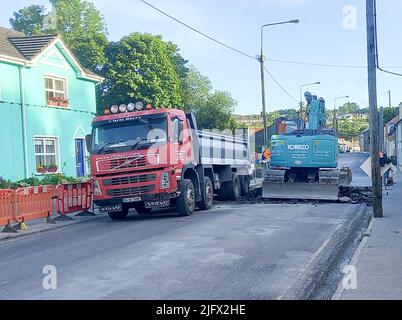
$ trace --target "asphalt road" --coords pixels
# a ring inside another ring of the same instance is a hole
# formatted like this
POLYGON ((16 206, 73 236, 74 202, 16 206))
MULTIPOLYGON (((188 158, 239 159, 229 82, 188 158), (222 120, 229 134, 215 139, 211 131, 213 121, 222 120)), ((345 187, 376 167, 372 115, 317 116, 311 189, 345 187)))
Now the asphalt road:
POLYGON ((352 183, 353 186, 371 186, 371 179, 364 173, 360 167, 367 159, 370 155, 367 153, 343 153, 339 155, 339 161, 338 168, 345 167, 350 167, 352 171, 353 178, 352 183))
MULTIPOLYGON (((70 225, 44 232, 25 236, 0 242, 0 299, 276 299, 292 296, 303 296, 303 292, 291 292, 303 287, 303 278, 312 279, 326 267, 317 262, 321 256, 333 254, 327 251, 330 243, 337 243, 336 235, 348 226, 361 207, 357 205, 341 204, 276 204, 221 204, 207 212, 198 212, 191 217, 179 218, 173 213, 143 216, 131 213, 127 221, 112 221, 107 217, 83 223, 70 225), (47 290, 43 289, 43 267, 54 266, 57 273, 57 290, 47 290)), ((367 155, 361 154, 341 154, 341 165, 349 165, 353 169, 355 183, 364 183, 365 175, 359 168, 367 155)))
POLYGON ((174 215, 142 216, 133 215, 125 222, 116 222, 105 218, 24 237, 0 242, 0 299, 277 299, 289 294, 315 259, 319 256, 334 233, 346 219, 355 216, 358 206, 337 204, 316 205, 250 205, 230 204, 219 206, 208 212, 197 213, 190 217, 179 218, 174 215), (57 271, 57 290, 47 290, 43 288, 43 267, 53 265, 57 271))

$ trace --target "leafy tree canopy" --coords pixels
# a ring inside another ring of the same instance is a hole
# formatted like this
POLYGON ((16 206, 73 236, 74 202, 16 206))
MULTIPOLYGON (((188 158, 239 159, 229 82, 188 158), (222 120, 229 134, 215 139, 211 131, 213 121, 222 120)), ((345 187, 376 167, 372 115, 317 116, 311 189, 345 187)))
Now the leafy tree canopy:
POLYGON ((340 138, 351 139, 357 139, 361 133, 363 131, 369 127, 369 124, 367 120, 361 119, 356 119, 352 121, 345 119, 343 120, 339 120, 338 125, 339 136, 340 138))
POLYGON ((197 119, 198 127, 205 129, 235 129, 237 125, 233 115, 234 109, 237 104, 236 100, 232 97, 230 93, 226 91, 214 91, 211 83, 208 77, 202 75, 194 66, 190 66, 187 77, 185 80, 183 87, 183 94, 184 110, 193 112, 197 119))
POLYGON ((340 113, 343 114, 354 114, 358 112, 360 108, 361 107, 357 104, 353 102, 348 102, 343 105, 343 106, 339 108, 340 113))
POLYGON ((25 34, 30 36, 35 35, 40 35, 44 33, 44 29, 43 25, 44 19, 46 15, 46 11, 44 6, 36 5, 31 5, 31 6, 23 8, 18 11, 13 13, 13 18, 9 19, 10 24, 14 30, 22 32, 25 34))
POLYGON ((108 42, 107 37, 107 29, 102 15, 91 2, 80 0, 49 0, 53 7, 53 12, 47 12, 44 6, 32 5, 19 10, 13 14, 14 17, 10 19, 10 23, 13 29, 24 33, 28 35, 59 34, 67 45, 77 57, 83 66, 91 69, 95 71, 99 70, 106 61, 104 52, 108 42))
POLYGON ((172 47, 158 36, 148 34, 134 33, 122 38, 119 42, 111 43, 106 51, 106 55, 108 61, 103 71, 105 75, 106 79, 102 86, 101 100, 105 107, 113 104, 126 103, 136 100, 141 100, 147 103, 162 107, 181 107, 182 101, 180 86, 180 78, 178 72, 177 66, 172 60, 172 47))

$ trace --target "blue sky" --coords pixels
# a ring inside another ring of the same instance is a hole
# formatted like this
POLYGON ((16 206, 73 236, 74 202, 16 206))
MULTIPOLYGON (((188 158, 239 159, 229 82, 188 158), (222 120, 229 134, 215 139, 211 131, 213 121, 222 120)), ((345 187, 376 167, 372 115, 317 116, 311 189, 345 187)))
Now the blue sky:
MULTIPOLYGON (((262 24, 297 18, 301 20, 298 25, 286 25, 265 29, 265 54, 267 58, 315 63, 365 66, 367 61, 366 49, 365 0, 333 0, 329 1, 317 0, 147 0, 152 4, 206 33, 236 48, 254 56, 259 52, 259 29, 262 24), (344 29, 343 24, 345 16, 342 9, 350 4, 356 7, 357 24, 355 29, 344 29)), ((138 0, 94 0, 92 1, 103 14, 107 23, 111 40, 118 40, 123 36, 132 32, 146 32, 162 35, 165 40, 170 40, 179 46, 182 55, 213 81, 214 88, 231 92, 238 102, 236 114, 258 114, 261 109, 261 96, 259 66, 257 62, 236 54, 187 29, 143 4, 138 0)), ((267 66, 279 82, 293 96, 299 100, 299 88, 301 84, 320 81, 322 85, 309 88, 312 92, 327 99, 327 107, 333 108, 334 97, 348 95, 351 101, 367 105, 367 72, 365 68, 332 68, 287 64, 267 61, 267 66)), ((402 66, 402 53, 401 29, 397 26, 402 17, 402 2, 393 0, 378 1, 378 20, 380 55, 380 61, 383 66, 402 66)), ((379 105, 388 105, 388 97, 382 93, 392 90, 392 102, 396 107, 402 100, 402 78, 378 73, 379 105)), ((297 102, 288 97, 267 75, 267 111, 295 107, 297 102)), ((49 5, 48 0, 0 0, 0 26, 8 27, 12 13, 22 7, 32 4, 49 5)), ((402 68, 397 68, 392 70, 402 72, 402 68)))

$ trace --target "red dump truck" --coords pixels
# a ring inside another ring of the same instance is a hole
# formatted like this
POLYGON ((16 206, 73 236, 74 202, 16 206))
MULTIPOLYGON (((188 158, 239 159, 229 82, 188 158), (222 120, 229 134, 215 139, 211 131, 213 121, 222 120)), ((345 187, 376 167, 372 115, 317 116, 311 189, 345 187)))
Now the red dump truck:
POLYGON ((138 213, 148 213, 157 208, 175 207, 180 216, 190 216, 197 207, 201 210, 208 210, 212 207, 214 194, 221 200, 237 200, 241 195, 249 192, 250 179, 252 173, 249 148, 249 144, 246 138, 198 130, 196 120, 193 114, 186 114, 178 109, 157 108, 139 102, 126 105, 114 105, 102 115, 95 118, 92 124, 92 134, 87 136, 87 147, 90 154, 91 171, 94 183, 94 202, 101 212, 107 212, 112 219, 125 219, 130 208, 135 208, 138 213))

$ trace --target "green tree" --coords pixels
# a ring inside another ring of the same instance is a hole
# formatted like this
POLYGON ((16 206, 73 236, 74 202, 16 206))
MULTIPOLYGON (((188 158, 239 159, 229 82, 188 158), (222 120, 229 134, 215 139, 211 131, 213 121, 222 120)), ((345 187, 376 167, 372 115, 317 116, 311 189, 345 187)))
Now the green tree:
POLYGON ((101 100, 104 107, 112 104, 127 103, 131 101, 140 100, 161 107, 177 107, 182 105, 180 85, 180 79, 177 71, 177 67, 172 60, 171 47, 158 36, 148 34, 134 33, 122 38, 119 42, 111 43, 106 52, 108 61, 103 71, 106 79, 102 86, 101 100))
POLYGON ((216 91, 209 95, 205 105, 197 108, 194 111, 196 117, 198 126, 203 129, 217 129, 221 130, 228 129, 232 129, 232 130, 236 128, 236 123, 233 116, 234 107, 238 104, 228 91, 216 91))
POLYGON ((94 71, 100 70, 106 61, 104 52, 108 43, 107 36, 107 29, 102 15, 91 2, 80 0, 49 0, 53 7, 53 11, 48 14, 43 6, 34 5, 24 8, 13 14, 14 18, 10 19, 10 23, 13 29, 20 31, 28 35, 53 34, 60 34, 64 41, 77 57, 80 62, 84 67, 89 68, 94 71))
POLYGON ((188 70, 187 74, 182 84, 182 88, 183 108, 186 111, 192 111, 202 108, 206 104, 213 89, 212 85, 208 77, 202 75, 194 66, 190 66, 188 70))
POLYGON ((61 34, 62 38, 70 49, 73 51, 83 66, 91 69, 94 71, 98 70, 106 63, 105 50, 108 43, 107 34, 107 29, 106 24, 102 15, 91 2, 79 0, 51 0, 55 10, 56 16, 56 32, 61 34))
POLYGON ((10 24, 14 30, 22 32, 25 34, 30 36, 35 35, 40 35, 44 33, 43 26, 44 19, 46 15, 46 11, 44 6, 36 5, 30 5, 32 6, 25 7, 16 12, 13 13, 13 18, 9 19, 10 24))
POLYGON ((338 121, 338 129, 340 138, 351 139, 357 139, 362 131, 363 131, 369 127, 369 125, 368 120, 358 119, 360 120, 351 120, 343 119, 338 121))
POLYGON ((237 124, 234 118, 234 109, 237 104, 236 100, 232 97, 230 93, 225 91, 217 91, 213 92, 213 87, 208 77, 202 75, 194 66, 190 66, 188 73, 183 85, 183 98, 184 110, 193 112, 197 119, 198 127, 205 129, 235 129, 237 124))
POLYGON ((398 115, 397 110, 397 108, 389 107, 385 107, 384 110, 384 124, 386 124, 398 115))
POLYGON ((358 111, 360 110, 360 106, 353 102, 348 102, 343 105, 343 106, 339 108, 340 113, 345 114, 354 114, 358 111))

